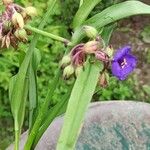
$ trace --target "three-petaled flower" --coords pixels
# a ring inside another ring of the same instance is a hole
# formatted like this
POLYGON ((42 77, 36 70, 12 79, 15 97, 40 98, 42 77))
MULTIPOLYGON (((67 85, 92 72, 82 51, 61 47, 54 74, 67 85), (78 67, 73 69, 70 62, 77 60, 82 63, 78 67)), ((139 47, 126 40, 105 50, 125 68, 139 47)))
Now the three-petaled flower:
POLYGON ((118 78, 120 80, 125 80, 128 75, 133 71, 136 66, 137 61, 135 57, 130 53, 131 49, 131 47, 129 46, 125 46, 125 47, 118 49, 113 58, 112 63, 112 74, 118 78))

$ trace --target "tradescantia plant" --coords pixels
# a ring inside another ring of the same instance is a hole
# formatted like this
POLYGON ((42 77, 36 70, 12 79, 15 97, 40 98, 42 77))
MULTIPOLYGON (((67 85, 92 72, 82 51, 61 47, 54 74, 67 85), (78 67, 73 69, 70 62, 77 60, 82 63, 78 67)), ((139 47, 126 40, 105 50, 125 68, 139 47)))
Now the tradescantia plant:
POLYGON ((34 32, 33 40, 32 38, 29 48, 21 61, 20 69, 16 75, 11 79, 9 91, 9 96, 11 104, 11 108, 14 119, 15 141, 15 150, 19 150, 19 140, 24 119, 25 109, 27 101, 29 101, 29 134, 25 145, 24 150, 34 149, 39 140, 44 132, 48 127, 55 117, 65 112, 64 124, 57 145, 57 150, 70 150, 74 149, 84 117, 86 111, 94 93, 94 92, 98 82, 101 87, 107 86, 109 77, 109 70, 111 67, 112 74, 120 80, 123 80, 135 69, 137 60, 131 53, 131 46, 126 46, 114 52, 112 46, 109 46, 109 40, 113 31, 116 26, 115 22, 120 19, 134 15, 143 14, 150 14, 150 6, 138 1, 127 1, 113 5, 93 16, 87 19, 92 10, 102 0, 85 0, 80 1, 80 6, 73 20, 73 28, 74 32, 70 41, 62 37, 43 31, 43 29, 51 14, 54 10, 57 0, 49 0, 49 6, 38 28, 35 28, 29 25, 26 21, 36 15, 36 9, 33 7, 22 8, 24 7, 15 4, 13 0, 3 0, 3 4, 5 5, 5 10, 0 18, 0 38, 1 46, 9 48, 10 45, 17 48, 19 42, 26 42, 28 31, 34 32), (37 92, 36 72, 41 59, 40 52, 36 47, 39 35, 45 36, 61 42, 66 45, 66 51, 54 78, 49 86, 45 99, 41 105, 37 105, 37 92), (59 81, 62 79, 62 75, 66 79, 76 76, 75 83, 70 87, 68 87, 68 91, 56 105, 50 108, 49 105, 56 89, 59 85, 59 81))

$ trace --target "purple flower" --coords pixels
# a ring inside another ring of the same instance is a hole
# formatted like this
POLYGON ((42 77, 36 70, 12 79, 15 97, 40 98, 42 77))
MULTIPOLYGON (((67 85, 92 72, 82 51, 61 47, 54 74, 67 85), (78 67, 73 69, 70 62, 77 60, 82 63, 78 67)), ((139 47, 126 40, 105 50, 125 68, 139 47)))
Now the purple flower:
POLYGON ((137 62, 136 58, 132 55, 130 54, 131 48, 130 46, 125 46, 125 47, 118 49, 113 58, 112 65, 112 74, 118 78, 120 80, 125 80, 128 75, 133 71, 136 66, 136 62, 137 62))

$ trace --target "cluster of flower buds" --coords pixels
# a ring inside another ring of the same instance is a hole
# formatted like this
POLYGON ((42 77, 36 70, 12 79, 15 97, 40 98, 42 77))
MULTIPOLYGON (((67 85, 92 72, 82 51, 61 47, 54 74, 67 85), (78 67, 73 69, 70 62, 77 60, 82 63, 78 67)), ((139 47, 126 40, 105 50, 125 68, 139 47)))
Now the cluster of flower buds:
POLYGON ((24 30, 24 26, 27 20, 31 18, 32 16, 36 16, 37 14, 37 12, 35 8, 30 6, 31 7, 28 7, 24 8, 19 5, 15 4, 13 0, 2 0, 4 5, 5 5, 5 10, 0 16, 0 43, 2 48, 4 47, 8 48, 10 45, 14 47, 15 49, 17 46, 19 41, 26 42, 27 40, 27 33, 25 29, 24 30))
POLYGON ((61 63, 61 67, 65 69, 64 70, 63 74, 64 78, 68 78, 75 73, 77 77, 83 69, 84 64, 88 55, 90 55, 94 56, 96 60, 98 60, 102 62, 104 66, 103 70, 100 73, 99 81, 99 85, 102 87, 106 87, 108 84, 109 79, 109 75, 107 71, 111 68, 112 74, 118 78, 120 80, 125 80, 129 74, 133 71, 136 66, 136 62, 137 62, 136 58, 130 53, 131 49, 131 47, 130 46, 126 46, 117 50, 113 57, 113 53, 114 51, 112 47, 113 46, 110 46, 106 47, 104 43, 102 38, 99 36, 97 31, 95 28, 88 26, 84 26, 83 29, 88 38, 92 40, 86 43, 82 43, 77 45, 72 49, 68 55, 64 56, 61 63), (111 63, 111 67, 110 66, 111 63))
POLYGON ((76 76, 78 76, 83 69, 84 68, 84 64, 88 55, 92 55, 93 56, 98 60, 102 61, 104 64, 105 68, 109 65, 111 56, 112 56, 113 50, 111 47, 104 48, 100 37, 99 37, 95 39, 97 40, 93 40, 86 43, 83 43, 79 44, 72 49, 69 54, 64 56, 61 62, 61 67, 65 69, 64 70, 63 74, 64 78, 68 78, 75 73, 76 76))

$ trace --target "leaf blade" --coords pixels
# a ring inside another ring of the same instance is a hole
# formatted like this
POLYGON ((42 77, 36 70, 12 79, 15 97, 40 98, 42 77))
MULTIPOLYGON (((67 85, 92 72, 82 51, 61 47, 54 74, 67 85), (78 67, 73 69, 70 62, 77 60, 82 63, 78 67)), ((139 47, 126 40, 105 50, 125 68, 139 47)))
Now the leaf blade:
MULTIPOLYGON (((56 150, 69 150, 73 149, 78 136, 79 130, 89 103, 94 93, 95 88, 98 80, 99 74, 99 72, 103 69, 102 65, 101 67, 95 64, 90 64, 88 61, 85 68, 85 71, 82 71, 76 81, 71 94, 67 108, 67 109, 64 120, 64 124, 58 141, 56 150)), ((110 38, 110 34, 111 34, 114 27, 114 26, 110 27, 109 27, 104 30, 104 31, 108 33, 104 35, 107 36, 102 38, 107 39, 107 43, 108 42, 110 38)))
POLYGON ((84 1, 79 9, 76 14, 73 20, 73 27, 74 29, 80 26, 85 20, 88 16, 92 10, 101 0, 84 0, 84 1))
MULTIPOLYGON (((96 15, 95 15, 89 19, 84 22, 83 25, 89 25, 94 27, 98 30, 99 30, 103 27, 109 24, 124 18, 135 15, 144 14, 150 14, 150 6, 141 2, 133 0, 132 1, 128 1, 116 4, 109 7, 104 10, 96 15)), ((72 37, 73 44, 75 44, 82 40, 85 36, 85 34, 82 29, 82 27, 78 27, 80 28, 77 28, 72 37)))

